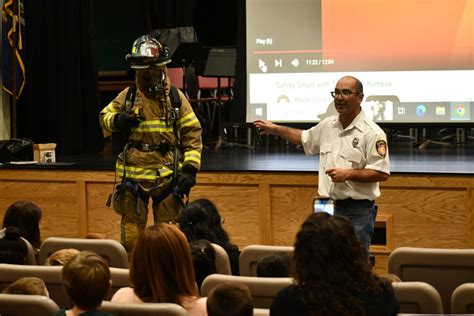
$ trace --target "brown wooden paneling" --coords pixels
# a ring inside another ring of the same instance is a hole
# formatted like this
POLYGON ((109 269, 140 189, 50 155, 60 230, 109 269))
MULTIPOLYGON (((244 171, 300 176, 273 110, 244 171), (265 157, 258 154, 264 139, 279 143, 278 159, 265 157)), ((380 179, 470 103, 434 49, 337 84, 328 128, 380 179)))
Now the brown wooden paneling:
POLYGON ((271 188, 272 222, 272 233, 273 237, 272 242, 276 245, 293 245, 296 233, 306 218, 312 211, 312 201, 316 194, 316 190, 314 186, 282 186, 276 185, 271 188))
POLYGON ((66 183, 64 182, 48 182, 48 178, 42 178, 40 174, 37 174, 37 178, 41 181, 14 181, 8 180, 6 181, 0 180, 0 215, 2 219, 5 212, 9 205, 20 200, 29 200, 38 205, 42 210, 42 219, 40 223, 41 233, 42 239, 52 236, 56 236, 73 237, 78 235, 78 220, 79 212, 77 188, 75 182, 66 183))
POLYGON ((224 229, 228 232, 232 242, 236 244, 240 247, 251 244, 258 244, 262 242, 262 238, 260 234, 259 209, 259 190, 258 186, 240 185, 209 185, 205 184, 196 186, 191 193, 191 199, 194 200, 200 198, 207 198, 214 202, 220 213, 224 217, 225 221, 223 225, 224 229))
MULTIPOLYGON (((242 247, 250 244, 269 243, 277 245, 292 245, 297 230, 311 210, 311 202, 316 193, 317 175, 304 172, 200 172, 198 176, 198 183, 192 192, 191 199, 208 198, 214 202, 225 219, 224 227, 229 233, 233 242, 242 247)), ((382 196, 378 200, 380 220, 384 217, 390 219, 392 225, 387 235, 389 239, 386 247, 374 247, 373 251, 376 256, 376 272, 386 272, 386 262, 391 249, 402 246, 457 248, 474 247, 474 219, 472 215, 474 200, 474 177, 457 175, 416 175, 396 174, 381 185, 382 196)), ((81 237, 86 233, 101 233, 118 240, 120 217, 104 205, 113 187, 114 172, 108 171, 25 170, 0 169, 0 217, 11 203, 18 200, 31 200, 43 209, 42 237, 54 236, 81 237)), ((151 223, 151 211, 148 217, 151 223)))
POLYGON ((87 187, 88 217, 88 233, 97 233, 104 234, 109 238, 120 240, 120 216, 116 214, 112 207, 108 207, 105 205, 109 195, 112 191, 113 186, 111 184, 97 183, 89 183, 87 187))
POLYGON ((416 245, 419 247, 431 247, 448 248, 457 247, 464 248, 469 247, 469 224, 470 212, 466 208, 466 204, 462 202, 468 199, 467 191, 463 189, 449 189, 445 188, 441 190, 416 188, 418 189, 385 189, 382 196, 378 201, 381 211, 392 214, 394 219, 394 247, 416 245))

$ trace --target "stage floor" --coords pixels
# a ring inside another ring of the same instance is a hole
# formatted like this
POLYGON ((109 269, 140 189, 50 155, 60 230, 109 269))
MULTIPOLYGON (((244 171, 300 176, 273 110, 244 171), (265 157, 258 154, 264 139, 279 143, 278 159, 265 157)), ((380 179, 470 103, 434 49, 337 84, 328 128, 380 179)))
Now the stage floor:
MULTIPOLYGON (((245 171, 274 172, 318 172, 319 156, 306 156, 302 149, 293 145, 277 144, 268 145, 262 144, 253 149, 238 147, 227 147, 216 150, 210 147, 205 148, 202 155, 202 171, 245 171)), ((474 144, 450 147, 435 145, 431 145, 424 149, 420 149, 411 145, 411 143, 400 143, 389 148, 390 152, 391 173, 420 173, 443 174, 474 174, 474 144)), ((65 163, 70 162, 75 165, 54 166, 56 168, 87 170, 113 170, 115 158, 105 149, 103 153, 68 156, 58 156, 57 161, 65 163)), ((52 166, 43 166, 47 169, 52 166)))

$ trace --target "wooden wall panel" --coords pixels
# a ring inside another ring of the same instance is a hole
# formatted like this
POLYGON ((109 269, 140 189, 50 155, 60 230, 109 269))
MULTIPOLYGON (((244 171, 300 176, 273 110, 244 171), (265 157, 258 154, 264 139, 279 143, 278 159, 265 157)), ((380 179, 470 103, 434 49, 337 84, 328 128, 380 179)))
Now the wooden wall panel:
POLYGON ((468 195, 466 190, 458 189, 445 189, 439 190, 418 188, 416 189, 385 189, 380 199, 378 200, 379 208, 383 212, 392 214, 394 218, 394 247, 416 245, 420 247, 436 247, 443 248, 458 247, 462 248, 469 247, 469 225, 470 213, 466 208, 466 204, 462 202, 468 200, 468 195))
POLYGON ((272 244, 279 245, 293 245, 296 233, 306 218, 312 211, 312 201, 316 194, 316 190, 314 187, 306 186, 301 187, 293 186, 273 186, 271 190, 272 224, 272 244))
POLYGON ((0 215, 2 219, 7 208, 13 203, 20 200, 29 200, 38 205, 42 210, 42 219, 40 223, 41 233, 42 239, 52 236, 59 236, 72 237, 78 235, 78 197, 76 183, 74 182, 67 183, 63 182, 47 182, 47 178, 40 181, 7 181, 0 180, 0 215))
POLYGON ((259 190, 258 186, 248 185, 209 185, 205 184, 196 186, 191 193, 191 199, 207 198, 214 202, 221 215, 225 220, 223 227, 228 232, 232 242, 236 244, 240 247, 251 244, 257 244, 261 243, 259 215, 259 201, 258 196, 259 190))
POLYGON ((120 240, 120 216, 113 210, 112 206, 108 207, 105 204, 112 189, 112 185, 107 183, 89 183, 87 187, 88 223, 88 233, 97 233, 104 234, 109 238, 120 240))
MULTIPOLYGON (((191 199, 208 198, 214 201, 225 220, 224 227, 229 233, 233 242, 242 247, 251 244, 261 244, 292 245, 295 233, 311 210, 311 202, 316 193, 317 176, 311 172, 199 172, 197 186, 192 190, 191 199)), ((381 184, 382 197, 377 200, 380 215, 391 218, 393 248, 403 246, 457 248, 474 248, 474 177, 458 175, 422 175, 394 174, 388 181, 381 184)), ((51 236, 82 237, 88 232, 105 234, 114 239, 119 239, 119 216, 104 205, 111 191, 115 174, 110 171, 87 171, 8 169, 0 169, 0 218, 11 203, 18 200, 31 200, 43 209, 42 238, 51 236)), ((377 247, 376 271, 380 273, 386 272, 386 263, 391 247, 377 247)), ((149 224, 153 223, 149 211, 149 224)))

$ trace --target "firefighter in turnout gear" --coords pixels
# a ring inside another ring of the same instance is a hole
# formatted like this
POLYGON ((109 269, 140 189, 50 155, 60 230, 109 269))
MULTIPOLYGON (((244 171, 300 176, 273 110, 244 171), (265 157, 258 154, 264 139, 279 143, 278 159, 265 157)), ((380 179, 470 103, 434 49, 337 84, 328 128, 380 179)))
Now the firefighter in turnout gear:
POLYGON ((140 37, 134 42, 131 53, 126 56, 126 60, 135 71, 135 84, 119 93, 115 99, 100 112, 100 123, 105 132, 120 132, 124 140, 124 146, 116 161, 116 174, 122 178, 120 184, 116 186, 114 193, 108 203, 112 202, 114 210, 121 216, 121 242, 130 253, 139 233, 147 226, 148 204, 151 196, 154 222, 174 222, 183 206, 183 202, 196 182, 196 174, 200 168, 202 145, 200 124, 184 94, 177 89, 171 86, 167 73, 166 64, 170 62, 169 50, 151 36, 145 35, 140 37))

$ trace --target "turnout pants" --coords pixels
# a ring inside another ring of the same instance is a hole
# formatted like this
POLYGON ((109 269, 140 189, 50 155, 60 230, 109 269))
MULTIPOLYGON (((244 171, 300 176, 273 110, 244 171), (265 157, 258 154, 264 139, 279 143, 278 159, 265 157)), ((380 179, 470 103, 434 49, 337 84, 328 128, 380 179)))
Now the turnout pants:
MULTIPOLYGON (((180 213, 183 203, 178 200, 173 194, 169 194, 162 202, 158 201, 157 197, 163 191, 165 187, 146 192, 140 183, 127 181, 126 186, 120 197, 114 196, 113 203, 113 208, 118 214, 122 216, 120 226, 121 234, 121 242, 129 253, 132 251, 139 234, 144 230, 147 224, 148 214, 148 205, 151 196, 154 223, 163 222, 172 223, 176 222, 178 214, 180 213)), ((116 189, 115 196, 118 191, 116 189)))

